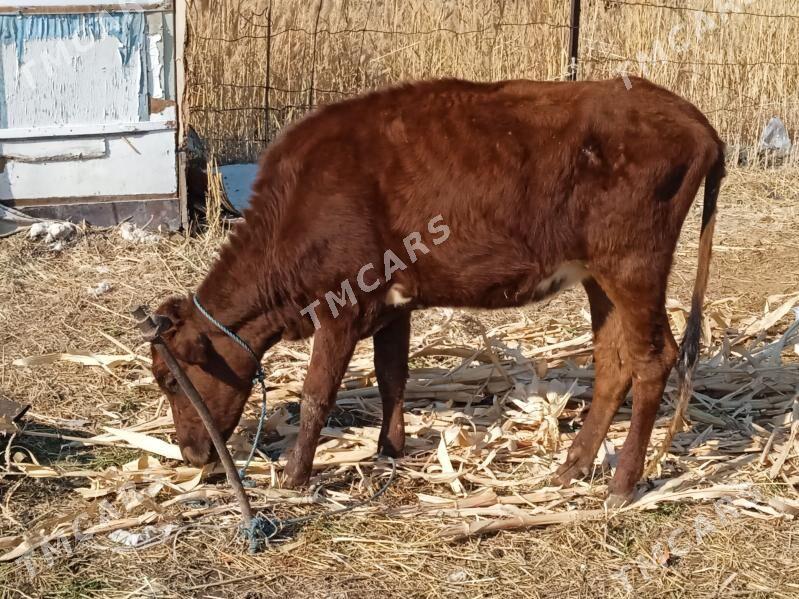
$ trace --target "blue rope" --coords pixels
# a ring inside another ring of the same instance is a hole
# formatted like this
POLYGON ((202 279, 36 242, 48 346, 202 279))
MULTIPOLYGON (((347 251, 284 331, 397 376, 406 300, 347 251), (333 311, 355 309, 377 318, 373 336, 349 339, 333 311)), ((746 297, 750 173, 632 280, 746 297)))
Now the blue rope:
POLYGON ((384 494, 393 483, 396 477, 396 461, 388 456, 391 466, 391 471, 387 479, 381 487, 370 497, 347 506, 330 511, 285 519, 272 517, 260 512, 252 519, 249 529, 244 530, 244 536, 250 540, 250 553, 256 553, 263 545, 267 544, 283 532, 299 525, 316 520, 321 520, 340 516, 374 502, 384 494))
POLYGON ((200 313, 213 324, 246 351, 253 359, 258 367, 252 380, 253 386, 260 385, 262 394, 262 398, 261 411, 255 437, 248 457, 243 468, 239 471, 239 475, 242 480, 242 484, 246 486, 253 486, 252 481, 244 481, 246 473, 254 456, 261 437, 262 431, 266 420, 267 404, 267 390, 265 382, 266 377, 265 372, 258 357, 248 344, 235 333, 217 320, 201 305, 196 294, 193 297, 194 304, 200 313))
MULTIPOLYGON (((239 337, 239 336, 217 320, 201 305, 196 294, 193 297, 193 301, 198 310, 213 324, 249 353, 258 366, 258 371, 263 373, 263 370, 260 364, 260 360, 246 342, 239 337)), ((256 377, 258 376, 258 372, 256 372, 256 377)))

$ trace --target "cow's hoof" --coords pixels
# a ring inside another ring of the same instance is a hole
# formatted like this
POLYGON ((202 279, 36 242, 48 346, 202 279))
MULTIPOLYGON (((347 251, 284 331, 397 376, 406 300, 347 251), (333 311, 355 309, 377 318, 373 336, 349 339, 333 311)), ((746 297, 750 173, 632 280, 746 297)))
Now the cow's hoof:
POLYGON ((284 471, 284 477, 282 483, 283 488, 288 489, 296 490, 304 488, 308 486, 310 479, 310 472, 300 472, 289 464, 288 464, 284 471))
POLYGON ((626 506, 630 504, 632 500, 632 494, 628 495, 623 495, 613 493, 609 494, 604 503, 605 507, 609 510, 614 510, 619 509, 626 506))
POLYGON ((393 458, 398 459, 404 456, 404 446, 398 446, 391 443, 387 443, 383 444, 378 444, 378 454, 381 456, 393 458))
POLYGON ((309 478, 288 477, 288 476, 283 479, 282 488, 289 490, 301 490, 308 487, 309 483, 309 478))
POLYGON ((378 457, 383 458, 389 460, 398 460, 404 457, 404 452, 395 453, 391 452, 383 451, 378 452, 378 457))
POLYGON ((553 481, 556 484, 562 486, 569 486, 573 480, 582 480, 588 477, 590 473, 593 460, 589 463, 584 463, 587 461, 579 458, 571 459, 568 458, 556 471, 553 481))
POLYGON ((587 467, 571 467, 562 472, 557 472, 553 480, 553 484, 565 487, 571 485, 573 481, 581 481, 588 477, 589 471, 587 467))

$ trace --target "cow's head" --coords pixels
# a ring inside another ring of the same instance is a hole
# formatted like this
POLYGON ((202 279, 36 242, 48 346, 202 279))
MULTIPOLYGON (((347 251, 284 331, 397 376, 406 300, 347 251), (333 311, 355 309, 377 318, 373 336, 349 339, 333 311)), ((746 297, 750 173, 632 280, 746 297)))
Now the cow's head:
MULTIPOLYGON (((196 309, 189 298, 177 297, 168 300, 159 307, 153 317, 159 324, 162 338, 203 399, 222 438, 227 440, 237 425, 252 387, 252 379, 256 367, 251 357, 240 348, 229 341, 208 322, 196 309)), ((153 375, 170 402, 178 442, 184 458, 197 467, 214 461, 217 456, 209 435, 192 404, 183 392, 172 373, 157 352, 153 348, 153 375)))

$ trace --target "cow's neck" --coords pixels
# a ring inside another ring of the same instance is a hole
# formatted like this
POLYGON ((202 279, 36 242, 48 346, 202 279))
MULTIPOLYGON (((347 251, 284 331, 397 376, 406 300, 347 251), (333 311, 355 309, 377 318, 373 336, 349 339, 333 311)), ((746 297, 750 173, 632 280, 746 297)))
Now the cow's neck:
POLYGON ((201 304, 209 314, 244 340, 259 358, 272 345, 280 338, 280 332, 270 315, 270 311, 265 304, 259 289, 259 268, 240 249, 244 246, 239 243, 227 243, 223 248, 217 261, 196 292, 201 304))

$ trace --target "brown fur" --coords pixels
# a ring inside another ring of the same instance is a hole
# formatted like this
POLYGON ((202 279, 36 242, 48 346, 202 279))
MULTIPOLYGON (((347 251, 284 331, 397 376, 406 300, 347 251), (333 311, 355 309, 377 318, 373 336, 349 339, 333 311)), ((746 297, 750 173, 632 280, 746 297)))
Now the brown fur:
MULTIPOLYGON (((559 475, 564 483, 587 472, 611 420, 631 386, 634 399, 632 423, 610 492, 627 499, 641 474, 645 452, 666 379, 678 354, 664 308, 667 281, 680 229, 703 178, 723 161, 723 145, 705 117, 690 103, 644 80, 634 78, 629 92, 621 80, 576 83, 428 81, 391 88, 323 107, 286 130, 264 155, 249 208, 197 293, 207 310, 245 339, 259 356, 280 339, 298 339, 314 334, 313 324, 299 312, 318 298, 320 322, 303 394, 300 434, 286 467, 289 485, 307 482, 318 437, 358 339, 375 335, 375 367, 385 410, 380 448, 397 456, 403 449, 401 401, 406 377, 410 310, 432 306, 487 308, 521 306, 543 295, 535 288, 567 261, 585 264, 591 276, 584 282, 592 308, 597 378, 593 407, 559 475), (344 279, 350 279, 357 301, 332 319, 323 296, 338 291, 344 279), (382 277, 384 251, 391 249, 409 265, 386 282, 382 277), (411 264, 402 239, 416 231, 430 251, 411 264), (355 282, 360 267, 373 262, 372 276, 381 286, 365 294, 355 282), (451 232, 445 242, 435 246, 427 221, 439 214, 451 232), (386 291, 396 283, 412 301, 399 307, 385 305, 386 291)), ((188 298, 170 300, 158 310, 175 322, 166 340, 184 364, 226 438, 234 429, 250 391, 255 362, 196 311, 188 298)), ((207 434, 185 398, 177 392, 163 364, 156 359, 153 370, 172 403, 179 442, 187 459, 198 464, 213 458, 207 434)))

